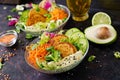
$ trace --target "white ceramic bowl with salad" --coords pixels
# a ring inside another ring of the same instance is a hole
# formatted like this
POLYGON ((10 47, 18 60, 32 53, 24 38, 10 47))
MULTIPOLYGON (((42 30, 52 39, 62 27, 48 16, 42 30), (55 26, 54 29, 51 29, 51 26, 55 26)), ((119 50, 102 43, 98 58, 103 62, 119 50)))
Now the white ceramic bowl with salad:
POLYGON ((59 31, 64 27, 66 23, 69 19, 70 17, 70 13, 69 9, 65 6, 60 4, 56 4, 54 1, 55 0, 44 0, 38 4, 33 4, 31 9, 28 9, 22 12, 22 14, 19 19, 18 23, 16 24, 16 28, 19 29, 20 29, 35 36, 37 36, 43 32, 46 31, 50 32, 59 31), (44 1, 48 1, 49 2, 46 2, 44 1), (54 2, 51 2, 49 1, 53 1, 54 2))
POLYGON ((56 33, 45 32, 40 36, 41 37, 34 40, 27 46, 26 45, 25 59, 28 64, 28 65, 37 70, 43 73, 52 74, 60 73, 65 72, 71 69, 72 69, 78 65, 85 57, 88 51, 89 47, 89 43, 85 36, 79 29, 75 28, 72 28, 62 33, 61 32, 56 34, 56 33))

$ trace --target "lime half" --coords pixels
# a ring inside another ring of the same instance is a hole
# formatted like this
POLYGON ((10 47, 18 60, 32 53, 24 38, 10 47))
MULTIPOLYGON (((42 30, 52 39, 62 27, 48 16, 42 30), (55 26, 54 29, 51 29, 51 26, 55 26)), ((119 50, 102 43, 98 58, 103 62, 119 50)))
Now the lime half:
POLYGON ((92 25, 103 24, 111 24, 111 19, 109 15, 107 13, 103 12, 98 12, 93 16, 92 21, 92 25))

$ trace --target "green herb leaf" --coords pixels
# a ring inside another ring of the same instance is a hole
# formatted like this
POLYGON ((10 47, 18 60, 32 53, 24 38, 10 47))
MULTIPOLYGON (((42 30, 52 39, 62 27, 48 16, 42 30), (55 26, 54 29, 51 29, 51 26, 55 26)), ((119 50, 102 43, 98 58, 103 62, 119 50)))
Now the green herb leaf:
POLYGON ((50 40, 50 36, 45 34, 47 33, 45 31, 40 37, 40 41, 37 43, 41 45, 46 43, 50 40))
POLYGON ((48 48, 46 48, 47 51, 51 51, 55 48, 52 46, 48 48))
POLYGON ((54 47, 50 46, 52 47, 47 48, 47 49, 50 54, 46 56, 46 60, 49 61, 55 61, 56 62, 60 60, 61 58, 60 51, 54 49, 54 47))
POLYGON ((67 18, 65 18, 61 21, 65 22, 67 18))
POLYGON ((53 55, 54 59, 55 63, 56 62, 60 60, 61 58, 60 51, 56 50, 55 49, 53 55))
POLYGON ((97 56, 91 55, 88 59, 89 62, 92 62, 96 57, 97 56))
POLYGON ((20 30, 17 26, 15 31, 18 33, 20 33, 20 30))
POLYGON ((19 21, 24 23, 25 24, 27 22, 28 16, 30 10, 26 10, 24 11, 23 11, 19 19, 19 21))
POLYGON ((29 39, 33 38, 33 35, 31 34, 26 34, 26 38, 29 39))
POLYGON ((49 25, 48 29, 51 31, 55 29, 56 27, 56 23, 55 22, 51 22, 49 25))
POLYGON ((11 9, 11 12, 17 12, 17 10, 18 9, 15 8, 11 9))
POLYGON ((0 69, 2 69, 3 65, 0 61, 0 69))
POLYGON ((6 19, 8 20, 12 18, 11 14, 10 16, 9 14, 6 19))
POLYGON ((114 52, 115 59, 116 58, 120 58, 120 52, 118 51, 114 52))
POLYGON ((51 14, 44 14, 45 17, 50 18, 51 18, 51 14))
POLYGON ((22 22, 19 23, 19 22, 14 26, 16 26, 16 32, 19 33, 20 33, 20 30, 24 31, 25 29, 24 23, 20 23, 22 22))
POLYGON ((46 61, 54 61, 54 56, 53 58, 52 54, 50 54, 45 57, 46 59, 46 61))
POLYGON ((40 11, 39 5, 35 4, 32 4, 33 8, 38 12, 40 11))
POLYGON ((39 7, 37 7, 36 10, 38 13, 40 11, 39 7))

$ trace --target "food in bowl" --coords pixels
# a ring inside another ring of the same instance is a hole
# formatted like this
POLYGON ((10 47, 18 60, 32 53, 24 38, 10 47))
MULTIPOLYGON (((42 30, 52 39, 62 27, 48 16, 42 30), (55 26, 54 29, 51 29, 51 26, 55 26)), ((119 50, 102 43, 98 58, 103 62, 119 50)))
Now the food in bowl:
POLYGON ((30 9, 28 9, 22 12, 22 14, 19 19, 18 23, 16 25, 17 28, 21 28, 21 30, 25 31, 25 32, 34 34, 38 35, 36 34, 41 34, 41 32, 48 31, 54 31, 62 29, 62 28, 68 20, 70 16, 70 12, 68 8, 66 6, 57 4, 52 0, 42 0, 44 1, 40 2, 40 4, 33 4, 33 7, 30 9), (44 6, 48 6, 47 8, 44 6), (48 3, 49 1, 49 5, 48 3))
POLYGON ((73 28, 66 31, 65 34, 55 33, 45 32, 40 36, 40 40, 39 38, 36 39, 26 47, 25 58, 26 62, 32 67, 37 70, 41 72, 46 73, 52 74, 64 72, 69 70, 73 68, 79 64, 85 56, 87 53, 89 46, 89 45, 88 41, 84 35, 80 30, 76 28, 73 28))

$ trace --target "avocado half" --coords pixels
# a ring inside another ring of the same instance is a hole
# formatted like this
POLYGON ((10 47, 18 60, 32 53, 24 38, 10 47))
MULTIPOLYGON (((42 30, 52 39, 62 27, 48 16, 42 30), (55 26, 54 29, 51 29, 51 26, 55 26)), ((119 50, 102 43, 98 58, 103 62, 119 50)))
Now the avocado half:
POLYGON ((85 34, 86 38, 94 43, 99 44, 107 44, 111 43, 115 41, 117 37, 117 33, 113 26, 108 24, 101 24, 97 25, 86 28, 84 32, 85 32, 85 34))

